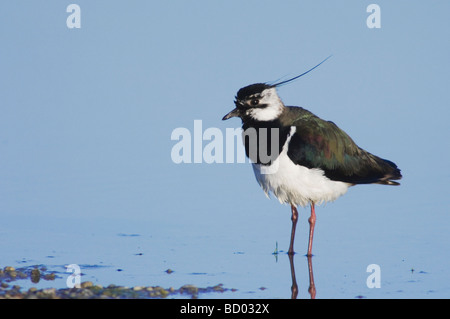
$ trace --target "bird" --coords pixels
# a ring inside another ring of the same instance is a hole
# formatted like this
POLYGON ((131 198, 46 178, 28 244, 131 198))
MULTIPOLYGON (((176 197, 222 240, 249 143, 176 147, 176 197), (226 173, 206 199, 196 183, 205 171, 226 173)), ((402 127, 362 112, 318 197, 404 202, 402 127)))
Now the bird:
POLYGON ((239 89, 234 102, 235 108, 224 116, 221 120, 227 120, 234 117, 240 118, 242 122, 242 135, 246 153, 251 162, 256 180, 269 198, 271 193, 283 204, 290 204, 292 227, 288 255, 295 255, 294 246, 295 232, 298 219, 298 206, 310 206, 308 249, 306 256, 312 256, 312 246, 316 221, 315 205, 333 201, 345 194, 350 187, 361 184, 401 185, 395 181, 402 178, 401 171, 394 162, 378 157, 359 147, 348 134, 331 121, 324 120, 302 107, 296 106, 285 106, 278 94, 277 88, 291 82, 312 71, 331 57, 331 55, 311 69, 287 80, 276 83, 265 82, 252 84, 239 89))

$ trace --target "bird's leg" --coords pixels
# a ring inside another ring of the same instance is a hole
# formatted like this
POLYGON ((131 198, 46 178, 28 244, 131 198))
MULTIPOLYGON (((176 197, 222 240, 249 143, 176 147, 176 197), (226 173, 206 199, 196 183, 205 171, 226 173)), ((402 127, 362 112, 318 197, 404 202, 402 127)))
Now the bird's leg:
POLYGON ((316 221, 315 208, 314 203, 311 203, 311 215, 309 219, 308 220, 310 226, 309 237, 308 249, 307 256, 312 256, 312 245, 314 232, 315 222, 316 221))
POLYGON ((293 255, 294 253, 294 247, 293 249, 295 234, 296 226, 298 218, 298 212, 295 206, 293 205, 291 205, 292 217, 291 216, 292 224, 291 237, 290 244, 288 252, 289 255, 293 255))

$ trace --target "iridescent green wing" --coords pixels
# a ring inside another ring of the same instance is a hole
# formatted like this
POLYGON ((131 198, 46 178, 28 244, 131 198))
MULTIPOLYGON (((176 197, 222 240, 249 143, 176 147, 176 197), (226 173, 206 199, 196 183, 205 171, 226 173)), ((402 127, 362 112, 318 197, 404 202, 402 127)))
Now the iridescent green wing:
POLYGON ((296 127, 296 132, 291 138, 289 145, 288 155, 294 163, 311 168, 318 168, 324 171, 325 176, 332 180, 341 181, 353 184, 360 184, 375 183, 397 185, 399 184, 390 180, 393 179, 401 179, 400 171, 394 163, 383 159, 369 153, 357 146, 355 142, 342 130, 332 122, 323 120, 308 111, 301 108, 295 108, 291 107, 289 111, 289 118, 293 119, 290 125, 296 127))

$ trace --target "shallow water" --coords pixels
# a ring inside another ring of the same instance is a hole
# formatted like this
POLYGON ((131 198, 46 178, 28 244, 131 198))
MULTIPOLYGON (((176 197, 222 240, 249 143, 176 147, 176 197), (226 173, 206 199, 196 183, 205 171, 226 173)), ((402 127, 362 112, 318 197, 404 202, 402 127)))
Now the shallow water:
MULTIPOLYGON (((148 221, 139 222, 115 218, 100 220, 94 218, 30 217, 7 216, 3 218, 0 236, 2 255, 2 266, 24 267, 34 265, 44 265, 58 276, 54 281, 41 281, 37 283, 25 280, 16 283, 25 289, 31 287, 44 288, 49 287, 66 288, 68 275, 65 266, 78 263, 82 273, 81 280, 104 286, 112 284, 130 287, 139 286, 157 286, 178 288, 186 284, 204 287, 222 284, 227 290, 222 293, 199 294, 199 298, 291 298, 292 276, 287 250, 290 229, 289 208, 277 204, 279 212, 262 214, 253 227, 251 218, 244 220, 240 214, 240 223, 233 232, 211 225, 215 231, 205 231, 192 216, 191 223, 180 224, 167 220, 156 225, 148 221)), ((450 294, 448 279, 448 264, 447 235, 424 233, 425 237, 417 236, 409 231, 411 224, 398 229, 402 219, 399 215, 389 217, 389 223, 354 212, 347 212, 345 219, 330 211, 338 209, 336 203, 319 208, 325 212, 319 214, 311 264, 316 292, 315 298, 448 298, 450 294), (366 281, 370 273, 366 272, 367 265, 378 264, 381 270, 381 288, 368 288, 366 281), (378 227, 383 227, 384 231, 372 231, 378 227)), ((304 254, 307 242, 307 209, 301 211, 295 247, 298 253, 293 257, 293 262, 299 298, 311 298, 308 289, 310 285, 308 260, 304 254)), ((183 298, 186 296, 170 296, 170 298, 183 298)))

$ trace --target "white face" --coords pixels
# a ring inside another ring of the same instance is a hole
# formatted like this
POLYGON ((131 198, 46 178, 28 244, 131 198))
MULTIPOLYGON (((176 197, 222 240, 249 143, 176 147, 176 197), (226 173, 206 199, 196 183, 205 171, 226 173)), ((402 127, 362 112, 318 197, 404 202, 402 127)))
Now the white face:
POLYGON ((270 88, 263 91, 259 97, 259 102, 258 106, 251 108, 246 111, 246 115, 250 116, 252 118, 258 121, 270 121, 276 119, 280 115, 283 110, 284 106, 282 102, 277 93, 275 88, 270 88), (263 105, 268 105, 264 107, 260 107, 263 105))

